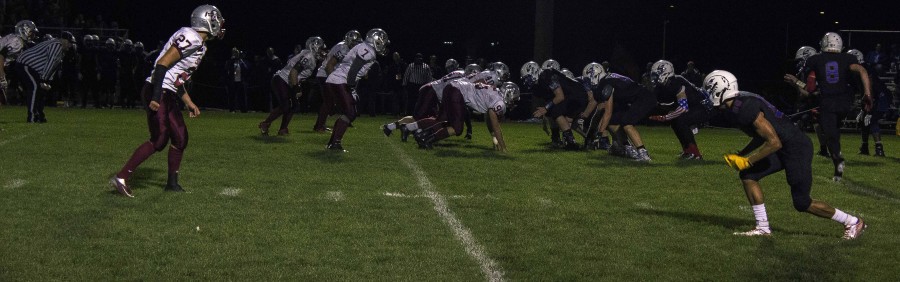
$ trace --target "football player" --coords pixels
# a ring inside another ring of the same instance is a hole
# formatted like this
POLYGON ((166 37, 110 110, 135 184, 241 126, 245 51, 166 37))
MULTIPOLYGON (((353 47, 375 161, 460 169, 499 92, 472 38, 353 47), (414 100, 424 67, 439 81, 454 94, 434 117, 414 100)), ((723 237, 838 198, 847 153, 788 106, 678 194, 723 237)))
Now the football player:
POLYGON ((463 119, 467 107, 480 114, 486 114, 485 120, 489 131, 492 136, 492 140, 495 150, 506 152, 506 144, 500 126, 500 119, 510 105, 519 98, 519 89, 517 85, 511 82, 507 82, 496 88, 490 85, 479 83, 472 83, 462 80, 457 80, 452 82, 443 90, 441 108, 437 118, 427 118, 416 122, 419 129, 415 134, 415 138, 420 148, 425 149, 432 148, 433 144, 452 135, 459 136, 463 128, 463 119))
MULTIPOLYGON (((807 93, 818 93, 820 99, 819 120, 826 138, 826 142, 834 167, 833 181, 841 181, 845 165, 840 146, 840 128, 842 120, 846 117, 853 105, 853 92, 850 83, 850 73, 857 73, 862 83, 864 97, 867 112, 870 108, 872 99, 869 76, 866 70, 853 55, 842 53, 843 45, 841 37, 837 33, 830 32, 825 34, 820 42, 822 53, 810 56, 807 60, 807 65, 811 71, 809 75, 815 77, 815 83, 806 84, 807 93)), ((796 84, 798 80, 787 78, 796 84)))
POLYGON ((875 151, 874 155, 884 157, 885 155, 880 133, 880 120, 888 113, 892 100, 892 96, 890 91, 878 76, 878 72, 873 69, 872 65, 865 62, 862 52, 856 49, 850 49, 847 53, 855 56, 860 64, 868 71, 871 88, 872 86, 873 99, 869 110, 863 109, 858 115, 857 120, 861 129, 862 143, 858 153, 864 155, 869 155, 868 139, 871 134, 875 142, 875 151))
POLYGON ((385 136, 390 136, 394 130, 401 129, 401 141, 406 142, 409 133, 419 129, 414 121, 437 116, 438 105, 441 100, 444 88, 453 81, 465 78, 465 73, 461 70, 456 70, 449 73, 440 79, 431 82, 422 86, 419 90, 419 98, 417 101, 414 112, 412 116, 406 116, 394 122, 383 125, 382 129, 385 136))
POLYGON ((21 20, 15 26, 15 32, 0 38, 0 105, 6 104, 6 94, 9 84, 5 70, 6 66, 11 65, 26 46, 26 43, 34 40, 38 32, 36 25, 31 20, 21 20))
POLYGON ((316 79, 321 89, 322 101, 313 130, 319 133, 323 133, 327 131, 325 125, 328 116, 333 114, 334 106, 334 97, 330 93, 325 90, 326 80, 336 67, 340 63, 344 60, 344 56, 353 48, 362 41, 360 33, 355 30, 350 30, 345 35, 343 40, 332 47, 319 67, 317 73, 316 79))
POLYGON ((602 116, 599 112, 605 113, 607 105, 610 92, 604 92, 600 87, 600 81, 606 74, 605 68, 600 64, 593 62, 583 68, 582 76, 575 79, 582 83, 586 89, 590 89, 593 94, 594 99, 597 104, 596 110, 594 110, 589 118, 585 120, 587 124, 581 124, 582 130, 586 131, 584 145, 586 149, 594 149, 609 150, 610 144, 607 128, 599 126, 599 122, 602 116))
POLYGON ((680 157, 682 159, 702 159, 702 155, 697 146, 692 127, 707 122, 712 116, 712 106, 708 96, 704 94, 695 86, 682 76, 674 74, 674 67, 669 61, 661 60, 651 65, 650 78, 655 88, 659 102, 670 104, 677 103, 677 107, 672 111, 664 115, 649 116, 651 120, 663 122, 671 121, 671 126, 682 147, 683 151, 680 157))
POLYGON ((533 114, 535 118, 549 117, 550 121, 562 133, 562 141, 565 148, 570 150, 579 149, 579 145, 575 141, 571 125, 573 120, 583 120, 589 117, 596 108, 596 104, 592 90, 585 87, 582 83, 568 77, 560 71, 552 67, 543 69, 538 76, 533 92, 535 96, 545 102, 545 105, 537 107, 533 114))
POLYGON ((273 108, 268 117, 257 125, 262 135, 268 135, 271 122, 283 115, 278 135, 284 136, 289 134, 288 126, 292 118, 294 112, 292 109, 303 93, 299 91, 299 83, 306 80, 312 73, 316 65, 316 57, 324 45, 323 39, 317 36, 307 38, 305 44, 306 48, 302 50, 288 61, 285 66, 274 74, 271 83, 272 90, 278 99, 279 103, 279 107, 273 108), (290 93, 292 89, 298 90, 296 96, 290 93))
POLYGON ((801 107, 802 111, 810 113, 802 115, 801 119, 807 119, 812 124, 819 143, 819 155, 827 157, 830 157, 827 148, 825 135, 818 121, 818 110, 819 104, 818 99, 818 95, 810 95, 806 88, 807 83, 815 83, 814 78, 809 77, 807 82, 802 82, 797 78, 806 77, 810 70, 806 63, 809 57, 819 53, 813 47, 807 46, 801 46, 795 54, 795 59, 797 71, 795 75, 789 74, 784 74, 784 80, 789 83, 794 87, 801 98, 806 97, 805 101, 801 107))
POLYGON ((609 150, 611 154, 625 156, 640 161, 646 162, 651 161, 650 155, 644 145, 640 135, 634 125, 646 116, 655 108, 657 101, 656 93, 645 88, 629 78, 615 73, 603 73, 598 86, 601 91, 594 93, 595 100, 604 99, 609 101, 604 104, 604 113, 599 123, 600 129, 609 126, 614 141, 609 150))
POLYGON ((200 116, 200 110, 192 101, 185 88, 185 83, 189 83, 192 73, 196 70, 207 50, 206 42, 210 40, 221 39, 225 32, 224 25, 225 21, 219 9, 211 5, 203 5, 195 8, 191 15, 191 26, 181 28, 171 36, 155 61, 155 68, 142 89, 143 100, 150 101, 146 110, 148 126, 150 130, 150 139, 139 146, 120 171, 111 179, 111 183, 120 194, 127 197, 134 197, 126 182, 138 166, 156 152, 162 151, 171 140, 168 153, 168 180, 164 191, 180 192, 184 191, 178 182, 179 170, 188 139, 188 132, 181 113, 179 100, 186 106, 191 118, 200 116))
POLYGON ((749 144, 737 154, 726 154, 724 157, 727 164, 738 171, 748 200, 753 210, 757 226, 751 231, 733 233, 742 236, 771 236, 772 232, 768 221, 761 187, 758 181, 769 175, 784 170, 791 192, 794 207, 797 211, 810 213, 817 216, 831 219, 845 226, 844 239, 857 239, 867 226, 862 219, 834 208, 823 201, 812 199, 810 195, 812 180, 812 164, 813 147, 810 139, 781 112, 761 97, 753 93, 738 91, 738 81, 734 75, 726 71, 717 70, 710 73, 704 80, 704 89, 709 93, 713 104, 732 116, 741 130, 752 138, 749 144))
POLYGON ((358 44, 348 52, 340 63, 329 75, 326 81, 325 88, 326 95, 332 95, 342 114, 335 122, 331 137, 326 147, 327 149, 345 152, 342 145, 343 136, 357 116, 356 107, 357 96, 355 92, 355 87, 358 80, 366 74, 376 58, 376 55, 384 55, 390 42, 385 31, 379 28, 375 28, 367 32, 365 43, 358 44))

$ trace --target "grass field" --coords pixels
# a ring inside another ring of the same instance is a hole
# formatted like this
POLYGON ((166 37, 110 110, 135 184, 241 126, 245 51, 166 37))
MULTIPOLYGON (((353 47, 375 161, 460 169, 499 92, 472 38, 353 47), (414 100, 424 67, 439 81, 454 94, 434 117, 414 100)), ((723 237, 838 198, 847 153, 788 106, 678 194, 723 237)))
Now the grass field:
POLYGON ((842 225, 794 211, 782 172, 762 181, 774 238, 747 238, 730 235, 754 227, 753 216, 734 171, 723 164, 720 155, 742 148, 749 139, 735 129, 702 129, 697 139, 707 161, 677 161, 678 144, 669 127, 639 127, 654 159, 650 164, 635 163, 599 152, 552 151, 545 149, 548 139, 537 124, 503 123, 509 153, 494 153, 484 125, 477 122, 473 141, 455 137, 430 151, 418 150, 413 142, 401 143, 396 135, 386 139, 377 127, 389 118, 359 118, 343 142, 348 154, 324 150, 328 136, 311 132, 312 116, 306 113, 294 119, 289 137, 260 137, 255 127, 264 114, 234 114, 206 111, 200 118, 187 120, 191 137, 182 168, 181 183, 189 193, 165 193, 166 153, 156 154, 138 169, 131 182, 136 198, 128 199, 111 192, 107 180, 148 136, 143 112, 135 110, 48 109, 48 124, 25 124, 23 107, 0 107, 0 281, 43 280, 393 280, 474 281, 495 278, 506 280, 838 280, 897 281, 900 277, 900 138, 886 136, 887 159, 855 155, 860 142, 857 134, 843 135, 843 148, 848 160, 845 183, 831 183, 832 162, 822 157, 815 157, 813 196, 866 219, 871 227, 856 241, 841 241, 842 225))

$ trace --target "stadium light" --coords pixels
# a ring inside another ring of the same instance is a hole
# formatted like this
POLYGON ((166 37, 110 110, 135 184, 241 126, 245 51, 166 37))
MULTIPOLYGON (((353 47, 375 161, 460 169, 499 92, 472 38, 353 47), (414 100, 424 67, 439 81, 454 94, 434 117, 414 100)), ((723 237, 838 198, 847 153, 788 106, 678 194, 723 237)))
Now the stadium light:
POLYGON ((820 15, 824 15, 826 13, 824 11, 820 11, 819 13, 820 15))

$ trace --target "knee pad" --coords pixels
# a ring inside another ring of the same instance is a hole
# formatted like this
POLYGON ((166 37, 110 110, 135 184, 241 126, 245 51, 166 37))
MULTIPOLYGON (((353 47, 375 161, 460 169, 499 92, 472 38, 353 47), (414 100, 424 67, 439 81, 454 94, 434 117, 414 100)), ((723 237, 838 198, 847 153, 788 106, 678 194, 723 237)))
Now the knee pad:
POLYGON ((166 148, 167 142, 168 144, 167 140, 163 139, 165 140, 151 140, 150 142, 153 146, 154 150, 157 152, 159 152, 166 148))
POLYGON ((811 197, 807 195, 806 196, 793 198, 793 205, 795 209, 799 212, 804 212, 808 210, 811 205, 812 201, 811 197))

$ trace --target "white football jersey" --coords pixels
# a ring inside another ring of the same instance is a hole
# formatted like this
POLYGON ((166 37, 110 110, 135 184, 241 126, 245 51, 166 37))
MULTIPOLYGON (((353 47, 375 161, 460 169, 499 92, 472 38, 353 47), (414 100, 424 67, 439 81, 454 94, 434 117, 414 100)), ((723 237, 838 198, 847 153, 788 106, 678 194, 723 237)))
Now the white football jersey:
MULTIPOLYGON (((344 56, 348 53, 350 49, 345 42, 342 41, 332 47, 326 57, 322 64, 318 69, 317 76, 318 77, 326 78, 328 74, 326 72, 325 66, 330 59, 334 58, 338 64, 343 60, 344 56)), ((337 67, 337 65, 334 66, 337 67)))
MULTIPOLYGON (((178 88, 182 87, 184 83, 190 80, 192 74, 197 68, 206 52, 206 48, 205 43, 198 32, 189 27, 183 27, 171 36, 155 61, 154 65, 172 48, 176 48, 181 55, 181 59, 174 64, 166 73, 162 87, 165 89, 178 93, 178 88)), ((152 75, 145 80, 150 82, 152 75)))
POLYGON ((316 63, 315 56, 309 49, 303 49, 300 53, 291 58, 285 66, 280 70, 276 72, 275 76, 278 76, 287 83, 289 83, 289 76, 292 69, 298 68, 298 72, 297 76, 298 82, 306 79, 311 75, 316 63))
POLYGON ((460 79, 465 77, 464 71, 460 70, 454 71, 449 73, 443 77, 437 80, 433 81, 425 86, 431 86, 434 90, 437 96, 439 102, 442 98, 444 88, 452 81, 460 79))
POLYGON ((355 77, 358 80, 365 75, 373 63, 376 57, 376 52, 373 46, 368 43, 361 43, 358 44, 348 52, 340 63, 328 77, 326 81, 327 83, 336 84, 348 84, 348 74, 352 65, 355 62, 363 64, 358 71, 355 77))
POLYGON ((488 110, 493 109, 498 115, 502 115, 505 111, 506 108, 504 100, 500 92, 494 87, 490 85, 479 83, 470 83, 463 80, 456 80, 449 83, 460 91, 465 101, 466 105, 477 113, 484 114, 488 112, 488 110))
POLYGON ((493 71, 488 70, 472 74, 466 77, 467 81, 471 83, 476 83, 478 82, 494 86, 499 86, 500 81, 499 74, 493 71))
POLYGON ((0 52, 5 58, 5 65, 9 65, 10 63, 14 62, 23 49, 25 44, 23 39, 17 35, 13 33, 0 38, 0 52))

